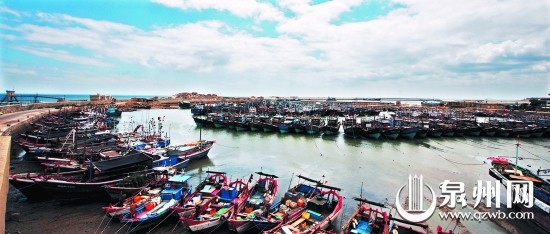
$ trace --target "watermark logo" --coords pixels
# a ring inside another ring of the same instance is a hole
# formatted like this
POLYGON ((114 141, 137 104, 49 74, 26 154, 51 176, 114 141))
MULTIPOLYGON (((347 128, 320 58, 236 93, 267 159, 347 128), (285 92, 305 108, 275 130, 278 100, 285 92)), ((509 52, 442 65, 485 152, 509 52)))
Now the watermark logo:
MULTIPOLYGON (((413 222, 423 222, 433 215, 437 207, 436 195, 433 189, 427 184, 423 183, 423 176, 409 175, 408 184, 402 186, 397 192, 395 205, 399 215, 404 219, 413 222), (406 186, 408 187, 408 209, 404 209, 401 204, 400 197, 401 193, 406 186), (431 195, 431 203, 427 210, 423 208, 424 191, 424 187, 428 188, 431 195)), ((532 181, 524 180, 503 180, 502 183, 506 189, 506 208, 512 208, 514 204, 519 204, 529 208, 534 207, 534 186, 532 181)), ((499 182, 485 181, 478 180, 473 189, 472 196, 474 202, 473 207, 474 209, 479 206, 484 198, 486 208, 491 208, 494 200, 495 209, 501 208, 500 197, 501 191, 499 182)), ((438 207, 441 208, 445 206, 454 209, 458 204, 464 209, 467 205, 466 198, 465 183, 461 182, 446 180, 439 185, 442 194, 438 197, 444 199, 438 207)), ((533 214, 513 213, 506 213, 500 211, 496 212, 477 212, 472 214, 467 212, 458 212, 452 213, 440 212, 440 216, 444 219, 450 218, 483 220, 497 218, 501 219, 506 218, 517 219, 526 218, 533 218, 533 214)))
POLYGON ((398 191, 396 197, 396 208, 400 216, 405 219, 412 222, 422 222, 426 220, 433 215, 436 209, 436 196, 434 191, 428 184, 424 184, 422 174, 419 178, 417 175, 412 176, 409 174, 408 185, 403 185, 398 191), (428 188, 432 196, 431 203, 427 210, 423 210, 423 188, 424 186, 428 188), (408 209, 406 210, 401 206, 400 199, 400 195, 405 186, 409 187, 408 188, 408 209))

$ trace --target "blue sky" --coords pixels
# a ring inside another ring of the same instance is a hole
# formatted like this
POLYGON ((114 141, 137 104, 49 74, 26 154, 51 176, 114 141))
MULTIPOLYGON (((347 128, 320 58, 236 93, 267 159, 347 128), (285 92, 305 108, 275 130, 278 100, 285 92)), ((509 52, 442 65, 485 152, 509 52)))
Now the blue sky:
POLYGON ((345 0, 338 1, 306 0, 259 1, 255 0, 135 0, 113 1, 102 0, 82 1, 57 0, 47 1, 8 1, 0 2, 0 40, 1 44, 0 89, 14 89, 19 93, 121 94, 170 95, 181 92, 195 91, 230 96, 325 96, 348 97, 414 97, 437 98, 514 99, 537 96, 547 96, 550 91, 550 5, 549 1, 493 0, 438 1, 418 0, 381 1, 345 0))

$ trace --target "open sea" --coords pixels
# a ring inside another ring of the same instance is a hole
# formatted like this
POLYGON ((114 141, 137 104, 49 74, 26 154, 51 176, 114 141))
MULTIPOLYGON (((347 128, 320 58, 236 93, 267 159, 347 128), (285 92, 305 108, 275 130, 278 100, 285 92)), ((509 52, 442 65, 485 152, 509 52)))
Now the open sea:
MULTIPOLYGON (((247 178, 256 171, 279 175, 279 196, 298 181, 295 175, 304 175, 308 177, 323 180, 329 185, 341 188, 341 194, 345 197, 343 211, 339 219, 333 222, 334 226, 340 227, 349 217, 356 207, 356 203, 352 198, 361 195, 372 201, 390 204, 395 203, 397 191, 408 182, 408 175, 422 175, 425 183, 435 189, 437 197, 442 193, 438 185, 446 180, 464 183, 466 196, 469 206, 473 205, 472 192, 477 180, 494 181, 488 172, 489 166, 483 161, 490 156, 503 156, 514 157, 516 150, 516 140, 512 138, 462 137, 414 140, 373 140, 349 139, 344 136, 343 129, 337 136, 313 136, 307 135, 253 132, 238 132, 229 129, 199 128, 194 123, 190 110, 181 110, 154 109, 123 113, 117 128, 119 132, 132 130, 137 124, 146 123, 152 118, 165 117, 164 130, 170 136, 172 145, 182 144, 203 138, 217 141, 207 158, 191 163, 185 172, 192 176, 192 182, 195 186, 204 178, 206 170, 225 171, 231 179, 240 178, 247 178)), ((72 206, 61 206, 53 202, 45 208, 41 208, 34 211, 40 213, 42 209, 58 209, 88 221, 80 227, 87 233, 103 229, 102 233, 118 233, 130 231, 117 222, 108 220, 99 208, 107 204, 97 202, 72 206)), ((547 137, 538 139, 522 139, 519 151, 520 165, 536 169, 550 169, 550 141, 547 137)), ((464 221, 460 221, 471 233, 508 233, 505 229, 490 221, 464 221)), ((174 220, 169 220, 149 231, 151 233, 183 233, 183 228, 174 220)), ((438 225, 451 230, 454 226, 454 222, 439 219, 437 212, 427 222, 433 232, 438 225)), ((541 232, 532 223, 525 221, 513 221, 512 224, 522 233, 536 233, 541 232)), ((56 231, 45 227, 36 227, 36 231, 47 233, 56 231)), ((226 228, 222 226, 213 233, 227 233, 226 228)), ((18 205, 22 207, 30 206, 21 198, 18 205)), ((7 223, 6 230, 14 230, 14 224, 7 223)), ((24 154, 18 154, 14 160, 23 160, 24 154)), ((63 225, 80 225, 68 221, 63 225)), ((41 218, 55 220, 42 214, 41 218)), ((502 191, 501 202, 506 201, 502 191)), ((388 210, 391 214, 396 215, 395 210, 388 210)), ((33 222, 24 224, 32 227, 33 222)), ((430 204, 426 199, 423 204, 430 204)), ((465 210, 472 211, 468 206, 465 210)))

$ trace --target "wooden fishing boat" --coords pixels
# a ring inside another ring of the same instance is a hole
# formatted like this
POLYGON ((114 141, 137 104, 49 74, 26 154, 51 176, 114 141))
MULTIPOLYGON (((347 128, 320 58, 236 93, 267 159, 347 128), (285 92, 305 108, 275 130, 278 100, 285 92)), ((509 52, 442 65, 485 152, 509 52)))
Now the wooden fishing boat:
MULTIPOLYGON (((383 204, 370 201, 364 198, 358 198, 356 197, 353 199, 359 202, 357 207, 354 212, 343 227, 341 229, 341 234, 365 234, 369 233, 376 234, 396 233, 403 234, 401 233, 412 234, 427 234, 428 225, 415 223, 393 217, 389 214, 390 208, 383 204), (386 212, 383 208, 387 208, 386 212)), ((441 231, 437 234, 447 234, 441 230, 441 231)))
POLYGON ((310 122, 306 124, 305 129, 307 134, 312 135, 319 134, 321 131, 321 122, 320 117, 316 116, 313 116, 310 120, 310 122))
POLYGON ((180 158, 185 160, 189 159, 190 160, 195 160, 207 156, 214 144, 216 142, 214 141, 199 140, 199 141, 186 144, 177 146, 172 146, 167 150, 166 155, 168 157, 176 156, 180 158))
POLYGON ((384 234, 389 233, 390 216, 387 212, 382 210, 383 204, 372 202, 364 198, 358 198, 356 197, 353 199, 359 202, 358 206, 354 212, 346 223, 341 229, 343 234, 363 234, 367 233, 378 234, 384 234), (368 203, 379 207, 377 208, 372 207, 368 205, 368 203))
POLYGON ((202 207, 198 206, 193 210, 188 210, 179 214, 180 220, 184 227, 192 232, 209 232, 214 230, 224 224, 234 211, 242 209, 244 206, 249 194, 248 184, 241 179, 237 179, 228 185, 219 188, 219 193, 212 198, 206 200, 202 207))
POLYGON ((338 117, 334 116, 331 116, 326 120, 321 128, 321 132, 326 135, 334 135, 338 134, 341 124, 338 120, 338 117))
POLYGON ((181 204, 177 206, 172 208, 174 215, 179 216, 179 213, 191 210, 195 210, 198 208, 202 212, 205 208, 206 204, 217 195, 219 194, 221 187, 227 185, 228 180, 224 172, 210 171, 206 171, 207 177, 197 186, 192 194, 181 204))
POLYGON ((290 224, 298 220, 307 209, 306 205, 306 201, 322 192, 318 189, 319 181, 298 174, 297 178, 305 180, 302 182, 298 181, 297 185, 291 188, 284 194, 279 202, 274 204, 269 210, 270 218, 265 220, 256 220, 254 224, 258 230, 264 230, 263 234, 274 233, 281 230, 282 225, 290 224))
POLYGON ((361 124, 357 123, 355 116, 346 116, 343 123, 343 127, 345 136, 355 139, 358 138, 360 138, 362 134, 362 128, 361 124))
POLYGON ((140 205, 130 205, 130 213, 124 214, 120 220, 127 225, 129 225, 129 231, 132 232, 138 231, 145 228, 150 227, 163 221, 171 212, 171 208, 175 207, 191 193, 192 189, 187 182, 189 180, 190 176, 182 174, 178 174, 169 178, 166 187, 161 191, 160 195, 153 197, 150 201, 140 205))
POLYGON ((274 231, 275 234, 296 233, 306 234, 320 233, 324 232, 336 219, 339 214, 342 210, 343 202, 343 197, 338 193, 342 189, 322 184, 318 184, 317 187, 323 189, 320 193, 316 195, 305 204, 307 209, 302 212, 300 217, 296 220, 286 223, 277 230, 274 231))
MULTIPOLYGON (((535 218, 530 220, 547 232, 550 232, 550 182, 538 175, 541 171, 534 172, 526 167, 521 166, 504 157, 489 157, 487 160, 492 167, 488 170, 490 175, 501 182, 505 187, 508 186, 508 181, 512 180, 517 181, 529 181, 533 182, 534 189, 533 194, 533 207, 528 207, 524 204, 514 204, 523 212, 532 212, 535 218)), ((546 172, 549 170, 544 170, 542 171, 546 172)))
POLYGON ((162 186, 167 181, 169 177, 175 174, 179 170, 174 167, 156 167, 151 170, 141 172, 131 173, 117 184, 104 186, 105 190, 113 201, 118 201, 125 198, 133 196, 139 193, 144 191, 162 186))
POLYGON ((271 217, 267 211, 271 206, 276 195, 278 187, 277 176, 260 172, 256 172, 260 177, 249 193, 250 195, 242 209, 240 209, 233 213, 228 222, 229 230, 234 232, 241 233, 254 229, 258 231, 263 231, 257 228, 256 224, 261 225, 263 220, 267 220, 271 217))
POLYGON ((133 196, 126 198, 119 202, 114 204, 108 204, 110 205, 102 208, 102 209, 109 217, 116 218, 120 218, 125 215, 131 213, 131 209, 139 206, 144 205, 149 202, 161 192, 161 188, 150 189, 152 190, 145 189, 143 190, 133 196))
POLYGON ((53 197, 59 199, 83 199, 101 197, 107 197, 104 186, 116 184, 124 178, 130 172, 142 171, 146 168, 152 168, 152 158, 142 153, 137 152, 124 157, 106 161, 92 162, 89 169, 71 176, 55 174, 51 174, 33 179, 36 185, 53 197))

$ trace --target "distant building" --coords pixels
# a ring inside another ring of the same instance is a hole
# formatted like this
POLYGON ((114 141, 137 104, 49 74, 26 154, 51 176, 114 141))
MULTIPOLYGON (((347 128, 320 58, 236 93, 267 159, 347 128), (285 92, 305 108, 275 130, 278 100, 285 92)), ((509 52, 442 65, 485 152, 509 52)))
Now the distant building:
POLYGON ((155 101, 153 99, 143 98, 138 98, 134 97, 130 99, 133 102, 151 102, 155 101))
POLYGON ((454 108, 479 108, 496 110, 500 110, 509 109, 509 108, 514 106, 518 106, 522 104, 527 104, 530 102, 526 100, 506 101, 507 100, 499 101, 477 100, 461 100, 459 101, 448 101, 447 103, 447 107, 454 108))
POLYGON ((529 102, 533 109, 550 110, 550 98, 529 98, 529 102))
POLYGON ((100 95, 99 93, 95 95, 90 95, 90 101, 108 101, 113 100, 113 97, 109 95, 100 95))

